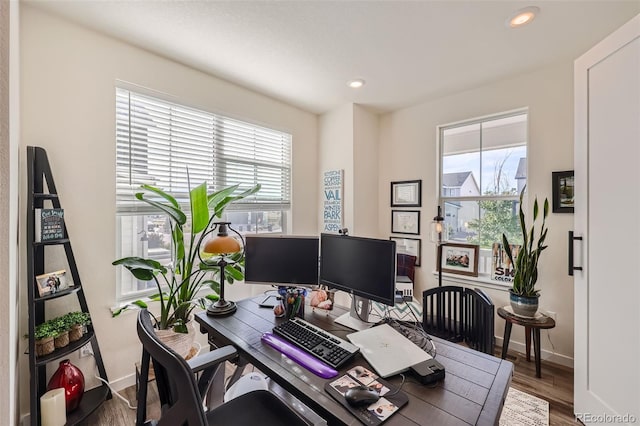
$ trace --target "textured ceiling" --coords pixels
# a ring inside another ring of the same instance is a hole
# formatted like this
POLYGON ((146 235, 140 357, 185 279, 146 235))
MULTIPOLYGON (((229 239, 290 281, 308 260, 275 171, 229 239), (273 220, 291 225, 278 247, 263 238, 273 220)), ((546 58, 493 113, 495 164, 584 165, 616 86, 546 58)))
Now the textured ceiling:
POLYGON ((150 51, 316 113, 322 113, 349 102, 359 103, 378 111, 389 111, 527 72, 558 61, 575 59, 607 35, 640 12, 640 0, 624 1, 297 1, 105 1, 86 0, 43 1, 23 1, 150 51), (508 29, 504 23, 511 13, 526 6, 538 6, 542 12, 530 25, 517 29, 508 29), (366 85, 357 91, 346 86, 346 81, 354 78, 366 79, 366 85))

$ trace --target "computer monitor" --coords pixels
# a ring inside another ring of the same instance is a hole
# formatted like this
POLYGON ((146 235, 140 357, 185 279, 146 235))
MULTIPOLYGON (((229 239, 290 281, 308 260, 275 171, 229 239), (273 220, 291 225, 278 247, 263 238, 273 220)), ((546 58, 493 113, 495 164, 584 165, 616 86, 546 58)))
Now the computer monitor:
MULTIPOLYGON (((245 237, 245 283, 270 284, 280 286, 314 286, 318 284, 319 237, 310 237, 286 235, 250 235, 245 237)), ((264 299, 261 305, 268 306, 276 301, 264 299)))
POLYGON ((339 317, 336 322, 357 330, 365 329, 371 326, 368 319, 370 301, 376 301, 393 306, 395 299, 396 257, 396 243, 392 240, 387 240, 322 233, 320 240, 320 283, 327 286, 348 292, 353 295, 350 313, 339 317))

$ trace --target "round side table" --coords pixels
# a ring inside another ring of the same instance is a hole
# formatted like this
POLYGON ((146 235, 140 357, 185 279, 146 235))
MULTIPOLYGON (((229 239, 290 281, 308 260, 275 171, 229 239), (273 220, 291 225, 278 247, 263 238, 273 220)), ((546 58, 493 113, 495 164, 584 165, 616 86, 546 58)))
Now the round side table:
POLYGON ((516 315, 513 313, 510 306, 507 306, 498 308, 497 312, 499 316, 505 320, 505 327, 502 351, 502 359, 506 358, 512 326, 514 324, 520 325, 525 327, 526 349, 526 359, 530 362, 530 354, 531 336, 533 333, 534 352, 536 367, 536 377, 541 379, 541 365, 540 330, 554 328, 556 324, 554 320, 548 316, 542 315, 533 318, 529 318, 516 315))

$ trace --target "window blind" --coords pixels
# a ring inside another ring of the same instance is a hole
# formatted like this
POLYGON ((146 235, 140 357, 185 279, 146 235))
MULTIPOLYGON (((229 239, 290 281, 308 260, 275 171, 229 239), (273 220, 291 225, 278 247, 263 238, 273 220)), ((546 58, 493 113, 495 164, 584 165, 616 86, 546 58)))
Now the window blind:
POLYGON ((189 181, 192 188, 206 180, 211 192, 237 183, 246 189, 258 183, 262 185, 261 190, 251 197, 230 205, 229 209, 255 210, 264 209, 289 209, 291 196, 291 135, 286 133, 223 116, 191 108, 124 89, 116 88, 116 197, 117 209, 119 213, 153 211, 153 208, 136 200, 135 195, 141 184, 149 184, 171 193, 181 202, 188 202, 189 181))

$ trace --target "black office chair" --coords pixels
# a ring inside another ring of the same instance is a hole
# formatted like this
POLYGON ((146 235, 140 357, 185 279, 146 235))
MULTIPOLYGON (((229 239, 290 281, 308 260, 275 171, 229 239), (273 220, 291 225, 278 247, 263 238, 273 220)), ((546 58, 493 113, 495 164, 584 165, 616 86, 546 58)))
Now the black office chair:
POLYGON ((487 294, 480 289, 471 289, 458 286, 443 286, 429 289, 423 292, 423 327, 427 333, 452 342, 464 342, 474 349, 492 355, 495 341, 494 319, 494 306, 487 294))
POLYGON ((423 327, 427 333, 444 339, 453 342, 459 342, 464 340, 464 313, 465 295, 463 287, 455 286, 442 286, 429 289, 423 292, 423 327))
MULTIPOLYGON (((143 363, 152 360, 161 404, 161 417, 157 422, 151 421, 145 425, 192 426, 218 425, 222 426, 245 425, 278 426, 282 425, 307 426, 307 422, 277 397, 268 391, 253 391, 237 397, 205 413, 202 403, 202 398, 194 372, 206 370, 236 356, 234 347, 226 346, 209 352, 206 357, 197 356, 191 364, 160 341, 155 334, 149 312, 143 308, 138 315, 137 332, 143 347, 143 363)), ((146 385, 141 384, 141 389, 145 388, 144 395, 139 396, 138 404, 144 404, 146 400, 146 385)))
POLYGON ((472 348, 485 353, 493 355, 494 351, 495 338, 494 321, 495 323, 494 306, 488 295, 480 289, 476 288, 475 289, 465 288, 466 298, 466 317, 464 334, 466 343, 472 348))

